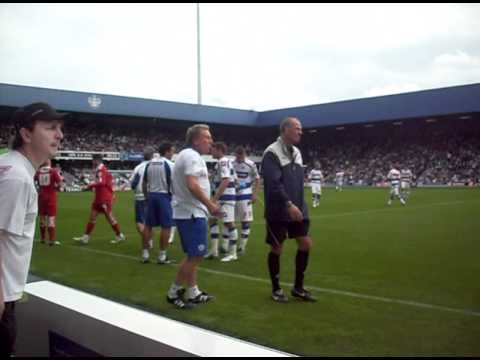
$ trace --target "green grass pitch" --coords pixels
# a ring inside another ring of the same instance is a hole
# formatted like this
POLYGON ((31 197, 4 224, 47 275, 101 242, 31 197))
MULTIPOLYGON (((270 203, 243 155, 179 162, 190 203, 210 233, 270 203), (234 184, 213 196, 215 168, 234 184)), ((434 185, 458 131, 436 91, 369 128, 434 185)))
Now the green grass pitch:
MULTIPOLYGON (((291 298, 289 303, 279 304, 270 299, 270 284, 266 260, 269 248, 264 242, 265 234, 262 203, 257 201, 254 221, 246 255, 232 263, 204 260, 199 273, 199 287, 216 296, 214 301, 189 311, 177 310, 165 301, 166 291, 174 279, 178 265, 140 264, 140 239, 135 230, 132 193, 118 193, 114 211, 127 238, 126 243, 110 244, 114 236, 104 217, 99 217, 90 242, 86 247, 74 243, 71 237, 83 234, 93 193, 59 193, 59 211, 57 221, 57 236, 62 246, 48 247, 35 241, 31 267, 32 273, 46 279, 178 320, 298 355, 359 355, 441 355, 480 356, 480 189, 414 189, 406 208, 397 202, 387 207, 388 189, 346 189, 342 192, 325 189, 319 208, 310 208, 311 232, 314 243, 306 276, 306 285, 319 300, 315 303, 303 303, 291 298)), ((281 261, 281 281, 285 291, 289 294, 294 275, 295 240, 288 240, 281 261)), ((177 233, 168 255, 179 262, 183 258, 177 233)), ((158 236, 151 258, 156 259, 158 252, 158 236)), ((306 199, 311 205, 310 192, 307 188, 306 199)))

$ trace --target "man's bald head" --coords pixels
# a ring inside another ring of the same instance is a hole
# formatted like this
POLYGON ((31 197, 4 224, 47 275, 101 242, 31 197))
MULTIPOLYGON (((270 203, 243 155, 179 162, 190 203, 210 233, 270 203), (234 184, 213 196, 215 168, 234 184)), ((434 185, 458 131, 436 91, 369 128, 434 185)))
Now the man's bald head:
POLYGON ((293 117, 286 117, 281 121, 280 126, 280 135, 285 143, 291 145, 297 144, 300 142, 302 133, 302 127, 301 123, 297 118, 293 117))

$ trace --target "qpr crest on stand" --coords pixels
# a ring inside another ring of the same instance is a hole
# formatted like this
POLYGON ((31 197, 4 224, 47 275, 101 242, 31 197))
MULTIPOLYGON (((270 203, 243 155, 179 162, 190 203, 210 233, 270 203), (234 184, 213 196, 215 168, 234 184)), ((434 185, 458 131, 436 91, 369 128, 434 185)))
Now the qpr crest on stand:
POLYGON ((88 102, 91 107, 95 109, 96 109, 101 106, 102 101, 100 97, 96 95, 92 95, 88 97, 88 102))

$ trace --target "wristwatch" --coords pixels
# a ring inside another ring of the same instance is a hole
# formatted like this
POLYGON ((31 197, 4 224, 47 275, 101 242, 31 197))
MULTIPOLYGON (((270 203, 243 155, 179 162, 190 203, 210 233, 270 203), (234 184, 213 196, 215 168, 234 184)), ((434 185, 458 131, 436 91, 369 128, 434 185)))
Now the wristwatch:
POLYGON ((291 201, 287 201, 286 203, 286 207, 289 208, 292 206, 293 206, 293 202, 291 201))

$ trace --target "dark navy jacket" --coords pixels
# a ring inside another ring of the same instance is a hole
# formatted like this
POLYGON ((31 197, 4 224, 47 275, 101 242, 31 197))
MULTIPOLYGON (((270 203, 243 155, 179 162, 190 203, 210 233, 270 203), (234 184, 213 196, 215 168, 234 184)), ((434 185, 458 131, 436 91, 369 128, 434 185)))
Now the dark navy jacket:
POLYGON ((308 207, 304 200, 304 171, 302 157, 299 149, 294 146, 287 146, 279 136, 276 142, 267 147, 263 155, 262 162, 262 171, 264 182, 265 218, 272 221, 292 221, 288 215, 286 203, 291 200, 303 213, 304 218, 308 220, 308 207))

